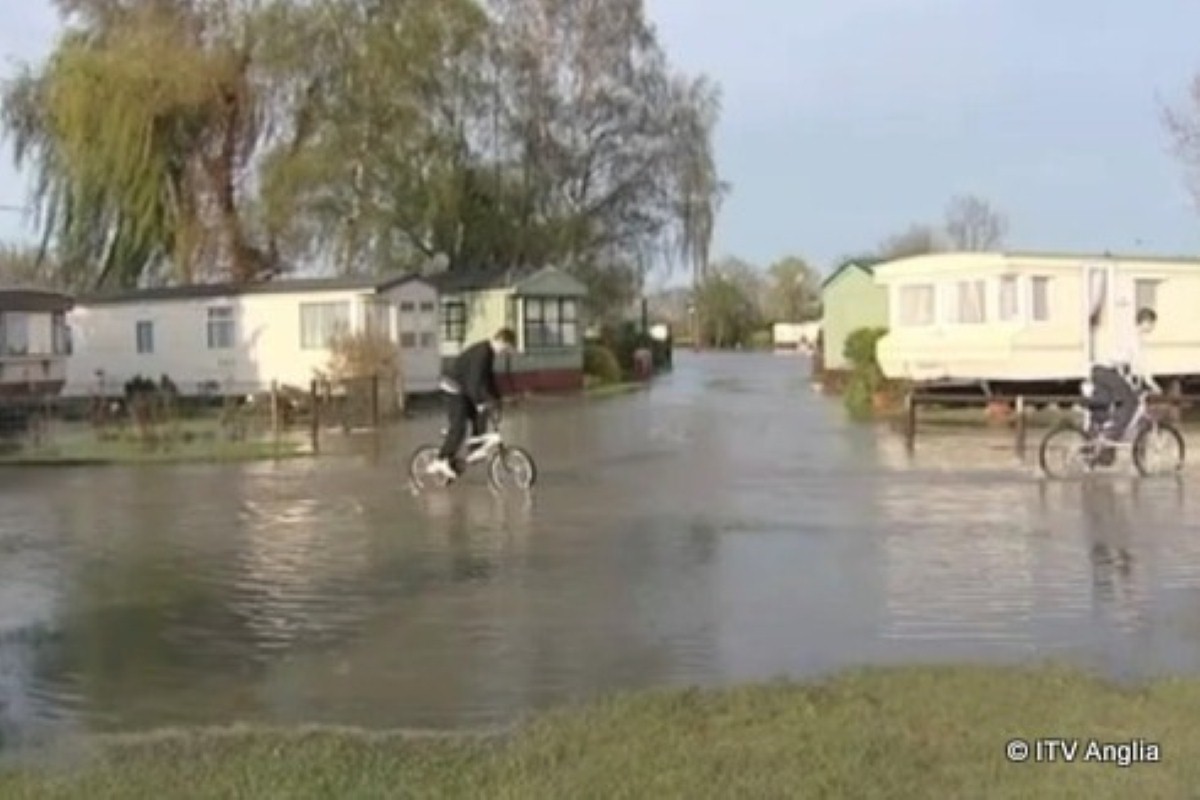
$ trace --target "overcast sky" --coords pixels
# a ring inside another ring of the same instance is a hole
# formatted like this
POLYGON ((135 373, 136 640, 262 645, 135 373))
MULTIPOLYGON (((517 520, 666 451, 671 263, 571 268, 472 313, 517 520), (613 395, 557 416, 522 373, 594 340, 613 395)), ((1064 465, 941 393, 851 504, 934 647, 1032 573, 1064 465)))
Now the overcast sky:
MULTIPOLYGON (((913 222, 938 222, 951 195, 968 192, 984 196, 1010 215, 1012 246, 1030 250, 1200 252, 1200 222, 1160 120, 1160 103, 1185 101, 1192 76, 1200 69, 1200 4, 1177 0, 839 0, 744 0, 727 4, 685 0, 647 0, 650 15, 676 65, 713 76, 724 88, 724 111, 716 142, 720 169, 734 187, 719 219, 714 254, 733 254, 763 264, 788 254, 801 255, 823 269, 840 256, 868 249, 913 222)), ((47 0, 20 0, 0 9, 0 53, 6 59, 41 59, 51 48, 57 25, 47 0)), ((0 204, 22 204, 26 186, 6 151, 0 159, 0 204)), ((0 211, 0 240, 30 239, 18 214, 0 211)))

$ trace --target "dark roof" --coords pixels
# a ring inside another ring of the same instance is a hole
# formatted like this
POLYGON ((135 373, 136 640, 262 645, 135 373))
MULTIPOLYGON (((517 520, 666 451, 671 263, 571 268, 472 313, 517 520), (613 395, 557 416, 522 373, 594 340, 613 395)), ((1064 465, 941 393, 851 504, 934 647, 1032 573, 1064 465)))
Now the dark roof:
POLYGON ((865 272, 869 275, 873 275, 876 266, 886 261, 886 259, 880 257, 851 258, 838 265, 822 282, 821 287, 826 286, 847 270, 851 268, 858 268, 865 272))
POLYGON ((71 296, 55 292, 40 289, 11 287, 0 289, 0 311, 27 312, 41 312, 45 313, 71 310, 73 303, 71 296))
POLYGON ((78 304, 97 305, 160 300, 182 300, 260 294, 301 293, 327 291, 362 291, 381 292, 414 280, 430 281, 417 274, 405 273, 385 278, 342 277, 330 278, 307 278, 285 279, 252 283, 220 283, 183 285, 91 294, 78 297, 78 304))
POLYGON ((502 288, 513 285, 538 271, 530 268, 472 268, 466 267, 426 276, 428 280, 441 292, 447 294, 468 291, 478 291, 502 288))

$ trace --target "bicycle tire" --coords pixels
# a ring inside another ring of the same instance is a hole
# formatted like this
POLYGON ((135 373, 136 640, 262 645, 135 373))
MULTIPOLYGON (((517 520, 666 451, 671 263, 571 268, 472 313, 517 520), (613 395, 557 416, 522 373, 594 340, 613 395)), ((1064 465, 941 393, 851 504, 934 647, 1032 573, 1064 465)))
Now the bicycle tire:
POLYGON ((509 465, 511 459, 524 462, 527 468, 525 476, 516 480, 516 487, 523 490, 529 490, 536 482, 538 475, 536 463, 529 451, 517 446, 506 445, 490 457, 488 464, 488 476, 492 486, 498 490, 506 489, 506 483, 503 476, 514 474, 509 465))
MULTIPOLYGON (((1080 443, 1080 452, 1092 440, 1081 426, 1075 423, 1065 422, 1054 427, 1042 438, 1039 448, 1039 466, 1044 474, 1051 478, 1062 479, 1064 475, 1051 468, 1048 457, 1051 444, 1058 438, 1066 436, 1077 437, 1080 443)), ((1093 465, 1090 458, 1086 463, 1084 472, 1090 471, 1093 465)))
POLYGON ((1134 464, 1140 476, 1149 477, 1159 473, 1152 472, 1146 464, 1146 448, 1150 433, 1155 432, 1162 434, 1173 440, 1177 448, 1178 457, 1173 467, 1163 470, 1161 474, 1167 474, 1179 472, 1183 467, 1186 456, 1186 445, 1182 433, 1169 422, 1159 422, 1155 425, 1148 426, 1139 431, 1133 443, 1132 452, 1134 464))
POLYGON ((440 451, 440 447, 428 444, 417 447, 413 452, 409 459, 408 469, 411 482, 417 489, 424 489, 430 486, 445 487, 449 481, 445 476, 438 476, 427 474, 424 469, 429 463, 437 458, 440 451))

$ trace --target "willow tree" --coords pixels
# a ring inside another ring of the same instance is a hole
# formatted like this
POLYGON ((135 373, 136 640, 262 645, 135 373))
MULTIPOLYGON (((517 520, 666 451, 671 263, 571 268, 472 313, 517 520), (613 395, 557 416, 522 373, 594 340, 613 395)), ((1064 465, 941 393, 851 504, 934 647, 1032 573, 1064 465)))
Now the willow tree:
POLYGON ((252 34, 230 3, 197 2, 75 0, 59 3, 69 25, 47 63, 37 70, 26 68, 4 87, 4 122, 18 166, 33 168, 33 199, 46 248, 52 246, 63 269, 96 285, 134 285, 140 281, 218 276, 247 281, 263 272, 265 258, 251 243, 240 214, 240 177, 253 154, 261 127, 250 77, 252 34))
POLYGON ((711 242, 722 201, 732 187, 719 177, 713 152, 713 135, 720 111, 719 90, 703 78, 678 81, 677 88, 680 99, 674 104, 676 139, 674 170, 676 192, 675 205, 678 254, 692 273, 693 287, 698 287, 708 275, 711 242))

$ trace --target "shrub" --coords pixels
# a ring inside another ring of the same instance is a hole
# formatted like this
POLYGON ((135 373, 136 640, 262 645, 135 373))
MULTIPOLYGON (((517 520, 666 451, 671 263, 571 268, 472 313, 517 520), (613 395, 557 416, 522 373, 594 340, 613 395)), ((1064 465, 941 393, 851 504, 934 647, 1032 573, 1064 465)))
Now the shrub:
POLYGON ((773 336, 771 330, 759 330, 752 333, 750 339, 750 346, 754 349, 764 350, 772 348, 773 342, 773 336))
POLYGON ((875 371, 882 377, 879 371, 876 355, 877 342, 888 332, 885 328, 861 328, 854 331, 848 336, 843 348, 843 355, 854 368, 869 371, 875 371))
POLYGON ((622 370, 621 366, 612 350, 608 346, 594 344, 585 346, 584 353, 584 373, 588 376, 595 378, 597 383, 604 384, 610 384, 620 382, 622 378, 622 370))
POLYGON ((328 378, 334 382, 344 382, 349 390, 351 383, 366 385, 363 381, 378 376, 379 407, 385 411, 398 411, 403 409, 404 392, 399 352, 395 345, 384 335, 372 332, 341 333, 333 337, 330 344, 330 359, 328 367, 328 378))
POLYGON ((874 395, 885 387, 886 380, 878 364, 876 352, 878 342, 888 331, 883 328, 862 328, 854 331, 848 336, 843 349, 844 356, 852 366, 852 373, 847 384, 844 400, 847 410, 855 417, 864 418, 873 414, 874 395))

